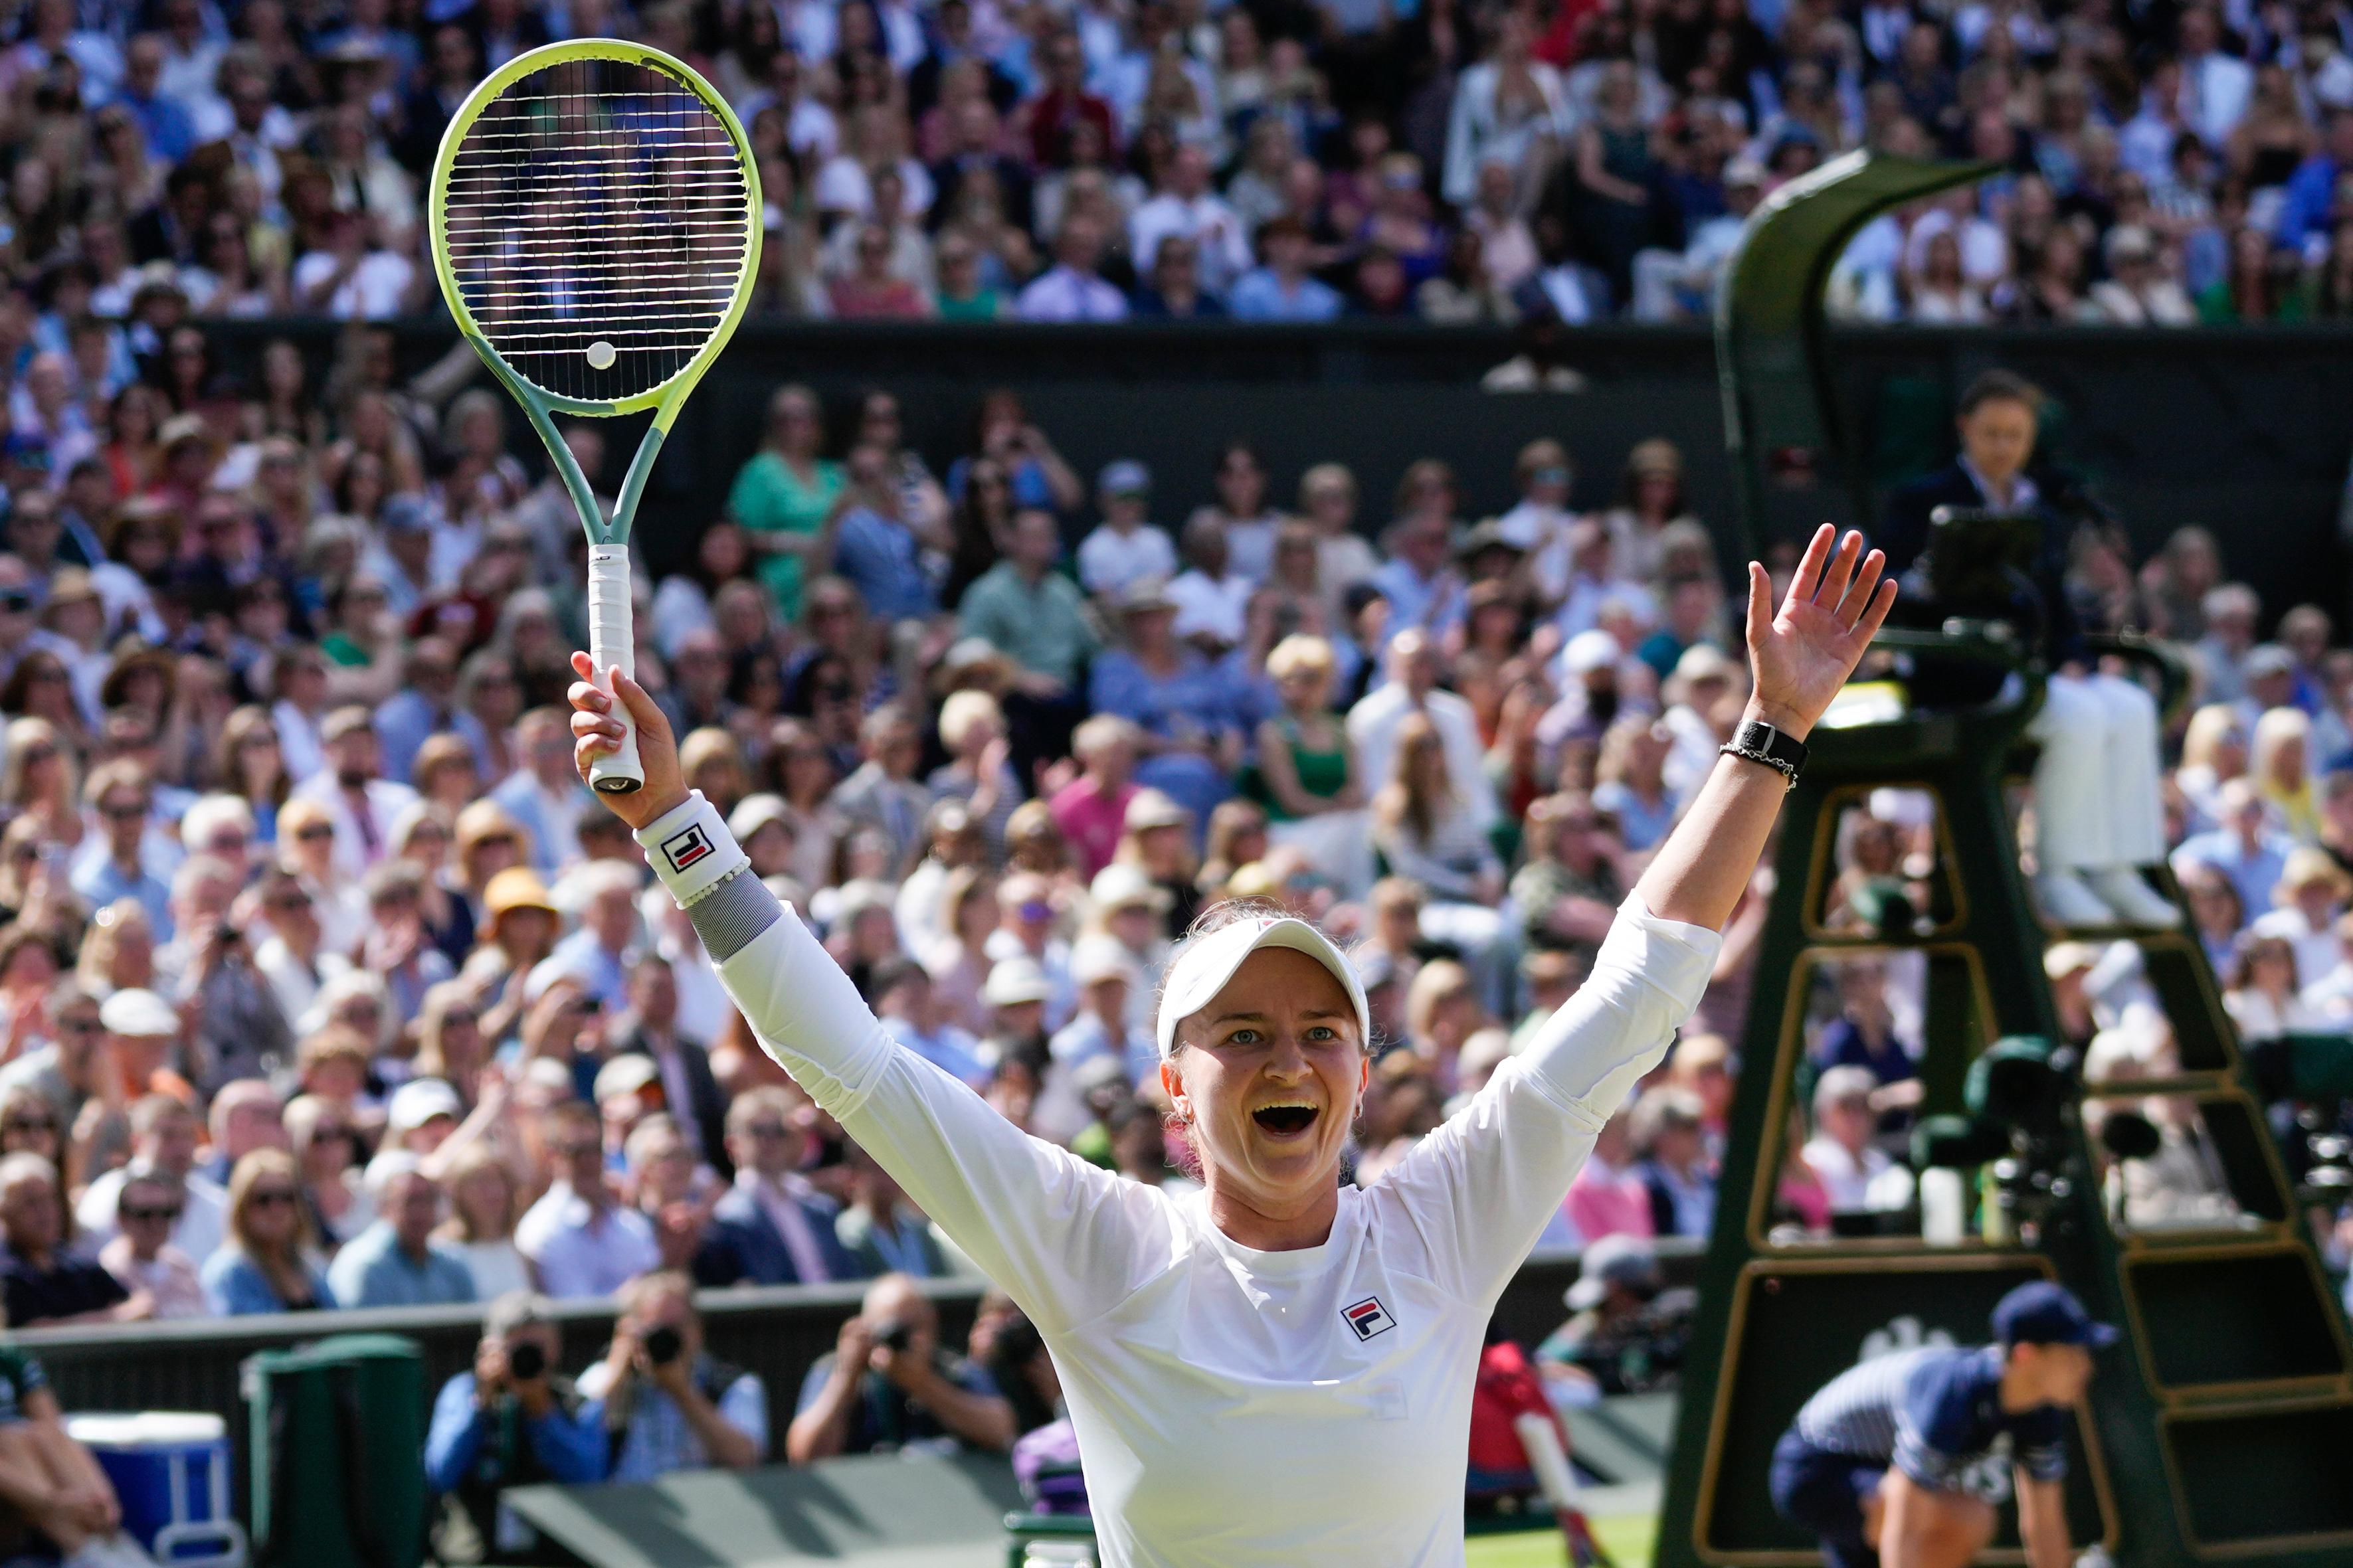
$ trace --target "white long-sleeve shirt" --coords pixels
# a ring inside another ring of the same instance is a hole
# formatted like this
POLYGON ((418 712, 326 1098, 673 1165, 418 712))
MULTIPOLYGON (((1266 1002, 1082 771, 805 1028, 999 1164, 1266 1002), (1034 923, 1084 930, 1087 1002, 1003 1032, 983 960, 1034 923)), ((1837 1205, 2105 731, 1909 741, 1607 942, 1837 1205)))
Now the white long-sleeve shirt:
MULTIPOLYGON (((1556 1212, 1602 1125, 1694 1009, 1721 942, 1714 932, 1654 918, 1630 900, 1577 996, 1467 1106, 1369 1189, 1343 1188, 1330 1238, 1314 1248, 1266 1253, 1238 1245, 1215 1227, 1202 1194, 1178 1196, 1118 1177, 1014 1128, 964 1085, 894 1043, 799 920, 741 875, 693 908, 728 988, 766 1050, 897 1179, 931 1218, 1022 1307, 1043 1333, 1065 1389, 1107 1568, 1149 1565, 1461 1564, 1468 1431, 1477 1358, 1493 1302, 1556 1212)), ((707 836, 722 864, 739 853, 699 799, 638 835, 664 879, 691 891, 704 878, 677 873, 659 848, 707 836)))

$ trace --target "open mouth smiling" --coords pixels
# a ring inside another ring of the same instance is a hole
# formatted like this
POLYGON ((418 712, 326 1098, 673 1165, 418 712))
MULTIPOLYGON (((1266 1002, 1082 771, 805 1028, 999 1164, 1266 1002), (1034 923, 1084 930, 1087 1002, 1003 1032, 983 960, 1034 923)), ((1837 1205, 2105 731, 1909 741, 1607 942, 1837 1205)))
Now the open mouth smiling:
POLYGON ((1294 1101, 1271 1103, 1258 1108, 1251 1112, 1251 1118, 1258 1127, 1277 1139, 1293 1139, 1305 1134, 1320 1118, 1320 1108, 1311 1103, 1294 1101))

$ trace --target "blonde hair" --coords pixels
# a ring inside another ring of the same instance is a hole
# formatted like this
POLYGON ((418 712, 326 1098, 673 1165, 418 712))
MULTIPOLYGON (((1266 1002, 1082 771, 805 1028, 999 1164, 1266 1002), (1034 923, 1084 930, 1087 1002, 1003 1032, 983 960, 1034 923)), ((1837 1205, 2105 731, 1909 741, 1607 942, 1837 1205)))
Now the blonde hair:
POLYGON ((2195 710, 2187 723, 2182 742, 2181 765, 2212 768, 2214 756, 2228 737, 2242 728, 2239 712, 2232 704, 2216 702, 2203 706, 2195 710))
POLYGON ((1336 662, 1331 644, 1322 637, 1306 634, 1293 634, 1283 638, 1268 653, 1265 667, 1270 679, 1281 679, 1294 670, 1312 671, 1329 676, 1336 669, 1336 662))
MULTIPOLYGON (((2266 790, 2274 787, 2272 773, 2281 749, 2292 742, 2302 742, 2306 746, 2306 769, 2310 765, 2309 748, 2310 719, 2300 710, 2293 708, 2274 708, 2264 712, 2254 726, 2249 770, 2266 790)), ((2298 785, 2306 781, 2300 779, 2294 783, 2298 785)))
POLYGON ((1099 713, 1079 724, 1072 737, 1072 752, 1082 759, 1116 748, 1124 747, 1132 752, 1141 745, 1142 731, 1133 721, 1115 714, 1099 713))
POLYGON ((1352 471, 1346 466, 1335 462, 1325 462, 1312 466, 1302 474, 1299 488, 1299 500, 1303 509, 1312 504, 1312 498, 1318 491, 1329 489, 1344 492, 1353 500, 1357 495, 1357 485, 1352 471))
POLYGON ((155 939, 153 922, 141 903, 127 896, 94 912, 89 931, 80 948, 74 971, 76 978, 95 995, 102 998, 117 989, 111 973, 125 934, 134 924, 144 931, 152 949, 155 939))
POLYGON ((967 689, 955 691, 948 696, 943 704, 938 720, 938 729, 942 743, 951 752, 958 752, 978 726, 988 725, 1002 731, 1004 725, 1002 712, 995 698, 986 691, 967 689))
POLYGON ((679 755, 681 773, 689 776, 713 762, 723 762, 742 773, 746 771, 742 750, 732 731, 716 726, 706 726, 691 731, 680 744, 679 755))
POLYGON ((333 817, 325 803, 311 797, 303 796, 289 800, 280 810, 277 822, 277 836, 281 847, 290 847, 303 827, 314 824, 333 825, 333 817))
POLYGON ((1404 1019, 1409 1040, 1426 1037, 1440 1006, 1459 996, 1471 994, 1471 973, 1460 963, 1449 959, 1433 959, 1421 967, 1409 986, 1404 1005, 1404 1019))
POLYGON ((364 1074, 375 1057, 369 1042, 355 1027, 339 1023, 330 1023, 304 1037, 297 1047, 298 1077, 307 1079, 314 1068, 339 1060, 354 1062, 364 1074))
POLYGON ((0 745, 5 745, 5 765, 0 765, 0 801, 12 807, 23 807, 28 765, 25 755, 29 748, 46 742, 51 746, 64 772, 64 799, 69 803, 79 798, 79 784, 74 751, 49 721, 36 716, 26 716, 8 721, 0 745))
POLYGON ((459 1154, 444 1173, 442 1184, 448 1199, 449 1216, 435 1233, 440 1239, 462 1245, 511 1239, 522 1210, 523 1184, 515 1169, 490 1145, 479 1142, 459 1154), (507 1202, 501 1236, 479 1235, 465 1206, 457 1200, 460 1189, 472 1176, 485 1170, 496 1172, 507 1185, 507 1202))
POLYGON ((315 1244, 310 1208, 303 1200, 304 1185, 293 1155, 277 1149, 257 1149, 247 1153, 236 1164, 228 1184, 227 1226, 234 1245, 259 1269, 280 1297, 289 1299, 308 1293, 310 1281, 303 1258, 305 1248, 315 1244), (280 1256, 258 1247, 251 1236, 249 1220, 255 1188, 270 1176, 281 1177, 295 1192, 295 1229, 280 1256))

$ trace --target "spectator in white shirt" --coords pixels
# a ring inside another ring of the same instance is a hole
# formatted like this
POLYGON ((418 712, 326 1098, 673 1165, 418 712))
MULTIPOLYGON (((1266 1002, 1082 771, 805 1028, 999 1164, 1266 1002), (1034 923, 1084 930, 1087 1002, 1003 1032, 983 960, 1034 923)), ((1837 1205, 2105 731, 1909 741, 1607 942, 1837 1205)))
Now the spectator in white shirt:
POLYGON ((2160 261, 2156 237, 2140 225, 2119 224, 2110 231, 2105 243, 2105 255, 2110 276, 2092 288, 2091 300, 2104 323, 2120 326, 2186 326, 2198 324, 2198 310, 2179 281, 2168 276, 2160 261))
POLYGON ((1022 320, 1036 322, 1118 321, 1126 319, 1129 307, 1124 296, 1099 274, 1105 237, 1096 219, 1079 212, 1065 217, 1055 241, 1056 265, 1022 289, 1017 300, 1017 313, 1022 320))
POLYGON ((1224 521, 1216 516, 1197 513, 1182 529, 1181 544, 1187 570, 1168 584, 1167 596, 1177 607, 1173 631, 1179 638, 1229 647, 1242 641, 1248 605, 1253 584, 1250 579, 1231 570, 1224 521))
POLYGON ((2178 51, 2180 62, 2179 110, 2184 121, 2219 153, 2225 149, 2230 134, 2244 115, 2252 97, 2254 72, 2244 61, 2221 52, 2221 25, 2212 9, 2202 6, 2186 11, 2179 23, 2178 51))
POLYGON ((595 1109, 577 1100, 560 1103, 548 1110, 549 1129, 543 1141, 558 1179, 524 1215, 516 1231, 516 1247, 533 1267, 543 1292, 556 1300, 607 1297, 634 1278, 660 1268, 660 1249, 650 1222, 640 1213, 621 1204, 608 1184, 600 1127, 595 1109))
POLYGON ((1450 117, 1441 193, 1450 203, 1466 206, 1474 198, 1482 165, 1500 162, 1520 171, 1523 181, 1539 182, 1573 127, 1574 115, 1565 82, 1553 66, 1530 58, 1535 39, 1526 17, 1510 12, 1498 18, 1493 56, 1464 71, 1456 84, 1450 117))
POLYGON ((2353 891, 2353 882, 2326 850, 2300 846, 2289 852, 2274 896, 2274 907, 2255 918, 2248 929, 2259 935, 2284 938, 2295 949, 2298 973, 2308 986, 2335 969, 2339 954, 2336 926, 2353 891))
POLYGON ((1824 1187, 1832 1213, 1887 1212, 1903 1209, 1911 1198, 1913 1173, 1873 1143, 1879 1117, 1873 1100, 1878 1082, 1868 1068, 1844 1065, 1825 1070, 1816 1086, 1812 1103, 1817 1132, 1804 1146, 1800 1156, 1824 1187))
POLYGON ((380 777, 382 746, 370 709, 352 704, 331 712, 320 729, 327 765, 297 785, 295 797, 318 801, 327 807, 335 829, 334 868, 341 876, 356 879, 388 854, 394 823, 417 798, 412 787, 380 777))
POLYGON ((1091 594, 1114 595, 1133 583, 1148 578, 1167 578, 1176 574, 1176 554, 1166 531, 1147 521, 1150 499, 1150 474, 1144 463, 1124 458, 1108 464, 1102 471, 1097 490, 1103 521, 1081 543, 1076 556, 1081 583, 1091 594))
POLYGON ((179 1100, 164 1094, 149 1094, 132 1102, 129 1112, 132 1153, 131 1163, 95 1177, 75 1207, 81 1245, 101 1247, 119 1232, 119 1206, 127 1184, 133 1177, 147 1175, 173 1188, 183 1210, 171 1230, 170 1242, 199 1267, 220 1247, 227 1228, 227 1205, 225 1190, 194 1172, 195 1157, 202 1128, 194 1112, 179 1100))
POLYGON ((1386 655, 1387 682, 1357 703, 1347 715, 1346 729, 1363 778, 1388 781, 1392 773, 1399 732, 1410 714, 1425 714, 1443 745, 1451 790, 1476 831, 1482 834, 1498 815, 1493 792, 1483 770, 1484 748, 1479 738, 1476 718, 1465 699, 1438 688, 1439 651, 1427 635, 1410 629, 1391 639, 1386 655))
POLYGON ((1577 516, 1567 505, 1575 482, 1575 470, 1564 446, 1550 438, 1541 438, 1525 445, 1514 462, 1514 476, 1522 500, 1495 521, 1502 536, 1524 553, 1539 593, 1548 601, 1556 601, 1567 593, 1569 576, 1569 530, 1577 516))
POLYGON ((1961 273, 1967 283, 1983 289, 2001 281, 2010 271, 2008 242, 2000 226, 1980 215, 1974 188, 1962 188, 1935 199, 1934 205, 1914 224, 1904 243, 1903 269, 1912 277, 1927 270, 1931 241, 1940 235, 1951 234, 1958 247, 1961 273))
POLYGON ((153 1318, 160 1320, 197 1318, 210 1313, 195 1262, 169 1239, 172 1228, 185 1215, 185 1201, 173 1183, 151 1174, 132 1178, 123 1184, 117 1211, 121 1232, 101 1248, 99 1261, 133 1298, 144 1291, 154 1303, 153 1318))
POLYGON ((1222 295, 1251 263, 1250 238, 1240 217, 1223 199, 1209 189, 1211 168, 1208 153, 1198 146, 1186 142, 1170 158, 1162 191, 1137 209, 1129 223, 1130 253, 1136 258, 1155 258, 1160 241, 1173 234, 1194 240, 1202 287, 1222 295))
POLYGON ((354 210, 337 214, 327 221, 327 247, 304 254, 294 265, 290 279, 298 310, 343 320, 383 320, 405 313, 419 274, 406 258, 375 245, 369 216, 354 210))

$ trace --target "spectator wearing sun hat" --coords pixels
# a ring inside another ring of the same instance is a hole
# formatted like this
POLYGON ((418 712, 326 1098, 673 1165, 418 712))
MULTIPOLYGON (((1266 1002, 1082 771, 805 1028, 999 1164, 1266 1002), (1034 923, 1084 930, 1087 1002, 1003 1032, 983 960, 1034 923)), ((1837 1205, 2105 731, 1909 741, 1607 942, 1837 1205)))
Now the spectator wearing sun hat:
POLYGON ((994 962, 983 987, 981 999, 989 1015, 989 1031, 980 1054, 993 1064, 1015 1058, 1027 1058, 1034 1063, 1045 1057, 1047 1048, 1046 1007, 1055 990, 1042 965, 1025 954, 994 962))
MULTIPOLYGON (((482 893, 481 941, 460 976, 485 989, 539 963, 552 951, 562 917, 538 874, 527 866, 511 866, 490 878, 482 893)), ((494 1037, 501 1032, 485 1023, 486 1032, 494 1037)))
POLYGON ((183 1024, 179 1014, 157 993, 141 987, 115 991, 100 1005, 100 1016, 127 1099, 162 1093, 192 1107, 198 1103, 195 1090, 171 1063, 182 1038, 183 1024))
POLYGON ((465 1105, 454 1087, 440 1078, 418 1078, 400 1086, 388 1099, 385 1110, 385 1152, 403 1151, 421 1157, 430 1155, 454 1132, 465 1116, 465 1105))
POLYGON ((2274 906, 2253 919, 2249 929, 2257 935, 2284 937, 2295 950, 2298 974, 2307 985, 2334 968, 2340 952, 2335 924, 2353 897, 2353 879, 2324 850, 2300 845, 2288 852, 2272 898, 2274 906))
POLYGON ((1071 950, 1071 973, 1079 994, 1079 1012, 1050 1040, 1050 1055, 1058 1068, 1074 1068, 1096 1057, 1118 1060, 1129 1082, 1140 1085, 1156 1070, 1159 1053, 1148 1031, 1131 1023, 1133 1003, 1144 988, 1142 970, 1115 938, 1098 933, 1082 939, 1071 950))
POLYGON ((1138 865, 1116 861, 1096 875, 1090 886, 1090 930, 1114 942, 1140 976, 1129 998, 1128 1019, 1131 1028, 1150 1030, 1157 1008, 1157 981, 1169 952, 1164 923, 1169 898, 1138 865))

